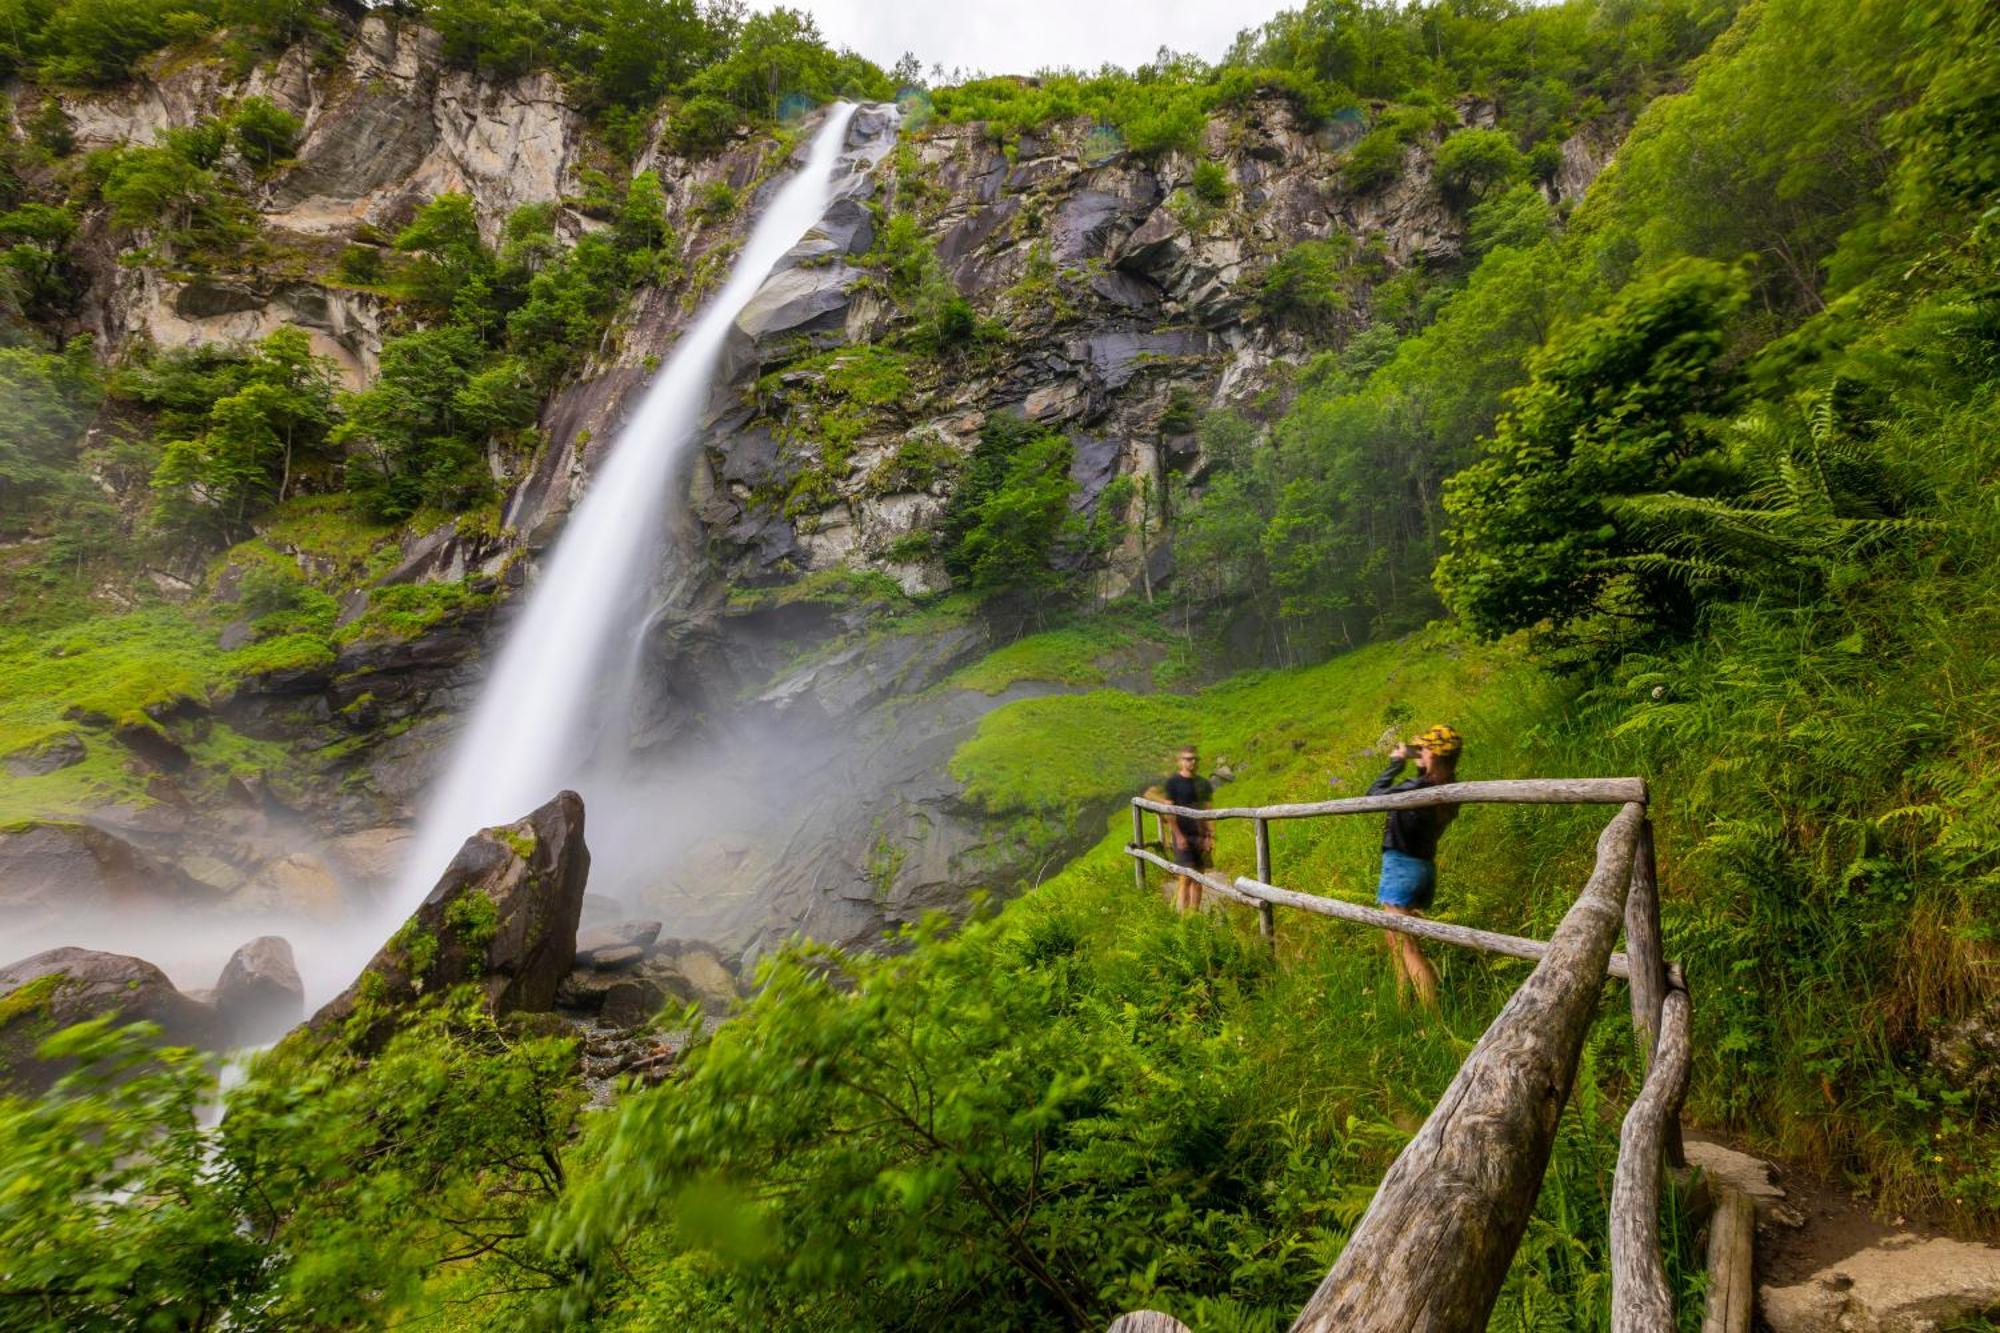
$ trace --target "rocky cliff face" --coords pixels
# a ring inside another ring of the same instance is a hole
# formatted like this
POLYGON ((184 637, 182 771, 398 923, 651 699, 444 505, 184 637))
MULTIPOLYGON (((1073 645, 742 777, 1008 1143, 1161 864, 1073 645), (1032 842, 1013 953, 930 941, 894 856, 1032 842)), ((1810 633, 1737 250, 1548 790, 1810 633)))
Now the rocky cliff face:
MULTIPOLYGON (((883 573, 910 595, 944 590, 945 571, 908 539, 934 526, 950 493, 949 467, 918 476, 896 462, 910 444, 962 457, 992 413, 1015 412, 1071 435, 1078 506, 1094 512, 1119 478, 1200 477, 1208 464, 1187 424, 1195 411, 1276 396, 1312 346, 1254 313, 1260 277, 1296 242, 1349 234, 1382 276, 1460 255, 1464 221, 1432 180, 1430 144, 1412 143, 1396 178, 1369 192, 1344 188, 1339 165, 1363 123, 1313 127, 1275 95, 1213 116, 1198 153, 1141 158, 1089 123, 1058 124, 1004 148, 975 125, 901 125, 884 109, 855 117, 851 184, 826 220, 771 277, 740 319, 684 499, 642 648, 651 690, 629 731, 638 750, 699 756, 666 768, 711 790, 701 846, 646 882, 618 886, 682 936, 713 938, 735 955, 797 930, 855 943, 983 881, 1001 886, 1028 869, 960 800, 944 760, 999 697, 932 688, 989 645, 990 626, 884 630, 879 602, 810 591, 837 568, 883 573), (912 316, 892 298, 876 241, 892 216, 908 215, 989 332, 966 351, 941 355, 895 352, 912 316), (843 349, 892 349, 903 390, 832 430, 825 411, 843 385, 843 349), (1224 169, 1228 204, 1203 203, 1192 186, 1200 160, 1224 169), (884 874, 879 847, 904 848, 884 874)), ((628 167, 611 159, 546 75, 497 82, 443 67, 434 34, 373 15, 331 69, 295 52, 235 79, 214 62, 182 61, 113 92, 62 101, 81 144, 147 142, 249 93, 271 98, 304 122, 295 163, 254 183, 264 261, 195 275, 94 254, 88 322, 108 350, 142 337, 167 347, 255 337, 284 323, 303 326, 353 386, 369 381, 397 312, 379 295, 336 279, 333 259, 348 242, 392 230, 439 192, 468 192, 488 235, 520 204, 556 203, 562 236, 602 226, 576 205, 589 170, 658 172, 687 278, 639 293, 584 372, 546 403, 536 457, 491 460, 508 489, 500 533, 414 533, 384 582, 472 579, 506 590, 560 531, 564 516, 733 248, 791 145, 747 138, 715 157, 685 161, 651 145, 628 167), (743 192, 733 213, 712 206, 716 185, 743 192)), ((323 779, 298 792, 244 792, 231 810, 138 814, 106 825, 131 845, 107 861, 118 892, 190 878, 229 894, 279 873, 365 892, 383 873, 453 719, 477 685, 480 649, 505 623, 480 607, 407 642, 355 644, 330 666, 269 674, 227 703, 232 725, 296 745, 323 779)), ((1568 143, 1551 194, 1573 200, 1609 156, 1614 137, 1593 131, 1568 143)), ((1165 554, 1128 535, 1101 576, 1107 595, 1168 573, 1165 554)), ((102 850, 51 834, 15 856, 85 856, 102 850)), ((1373 287, 1361 284, 1349 318, 1365 326, 1373 287)), ((1492 108, 1467 103, 1460 118, 1478 124, 1492 108)), ((371 589, 345 589, 351 614, 371 589)))

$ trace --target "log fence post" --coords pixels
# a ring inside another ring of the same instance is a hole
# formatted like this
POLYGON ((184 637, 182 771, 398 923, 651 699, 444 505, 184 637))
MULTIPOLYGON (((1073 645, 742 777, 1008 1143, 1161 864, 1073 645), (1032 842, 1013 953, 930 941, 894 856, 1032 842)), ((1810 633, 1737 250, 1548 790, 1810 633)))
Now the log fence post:
MULTIPOLYGON (((1144 813, 1136 804, 1132 809, 1132 844, 1135 849, 1144 845, 1144 813)), ((1136 888, 1142 895, 1146 888, 1145 862, 1134 856, 1134 875, 1136 888)))
POLYGON ((1686 1091, 1691 1061, 1689 1002, 1685 990, 1669 990, 1661 1009, 1661 1033, 1651 1070, 1622 1125, 1611 1200, 1610 1232, 1613 1290, 1612 1333, 1658 1333, 1675 1328, 1675 1307, 1660 1248, 1659 1212, 1663 1157, 1670 1129, 1677 1125, 1681 1101, 1686 1091))
MULTIPOLYGON (((1259 817, 1254 823, 1257 875, 1259 881, 1266 884, 1273 883, 1269 822, 1259 817)), ((1268 902, 1260 902, 1257 907, 1260 934, 1264 940, 1274 946, 1275 940, 1274 907, 1268 902)))
MULTIPOLYGON (((1652 1068, 1661 1038, 1662 1010, 1669 988, 1660 921, 1658 876, 1652 822, 1648 817, 1641 824, 1633 859, 1625 922, 1626 950, 1631 972, 1629 983, 1632 1022, 1647 1071, 1652 1068)), ((1677 1168, 1686 1165, 1678 1114, 1666 1127, 1663 1150, 1668 1164, 1677 1168)))

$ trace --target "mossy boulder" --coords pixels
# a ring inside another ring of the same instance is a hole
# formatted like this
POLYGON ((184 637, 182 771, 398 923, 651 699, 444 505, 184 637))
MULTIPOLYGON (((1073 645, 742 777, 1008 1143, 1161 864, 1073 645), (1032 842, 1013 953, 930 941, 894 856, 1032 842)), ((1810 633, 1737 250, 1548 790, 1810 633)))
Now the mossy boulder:
POLYGON ((164 1043, 214 1047, 222 1034, 214 1010, 179 991, 162 970, 137 957, 67 947, 46 951, 0 969, 0 1091, 34 1093, 47 1089, 70 1067, 69 1062, 40 1060, 34 1052, 48 1037, 69 1026, 110 1014, 128 1022, 146 1021, 158 1025, 164 1043))
POLYGON ((396 1013, 422 997, 465 985, 478 985, 496 1013, 548 1011, 554 1006, 557 988, 574 964, 578 923, 590 860, 584 837, 584 806, 577 793, 566 791, 518 822, 481 831, 468 839, 424 902, 373 958, 352 986, 314 1015, 307 1027, 322 1036, 341 1036, 362 1050, 376 1047, 395 1026, 396 1013))

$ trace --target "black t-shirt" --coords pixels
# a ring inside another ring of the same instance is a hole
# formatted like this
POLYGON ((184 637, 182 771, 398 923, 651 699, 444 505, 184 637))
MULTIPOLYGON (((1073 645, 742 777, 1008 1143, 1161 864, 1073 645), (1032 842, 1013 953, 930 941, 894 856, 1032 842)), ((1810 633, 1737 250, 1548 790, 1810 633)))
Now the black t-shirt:
MULTIPOLYGON (((1164 785, 1168 803, 1189 808, 1205 806, 1213 799, 1213 786, 1208 780, 1199 776, 1188 777, 1177 773, 1168 778, 1164 785)), ((1173 819, 1183 840, 1197 840, 1205 836, 1208 821, 1196 820, 1174 815, 1173 819)))
MULTIPOLYGON (((1392 811, 1387 818, 1382 844, 1383 850, 1395 850, 1423 860, 1434 860, 1440 835, 1458 812, 1456 806, 1439 806, 1392 811)), ((1368 789, 1369 795, 1410 791, 1429 784, 1421 777, 1399 781, 1395 780, 1405 767, 1403 761, 1393 760, 1368 789)))

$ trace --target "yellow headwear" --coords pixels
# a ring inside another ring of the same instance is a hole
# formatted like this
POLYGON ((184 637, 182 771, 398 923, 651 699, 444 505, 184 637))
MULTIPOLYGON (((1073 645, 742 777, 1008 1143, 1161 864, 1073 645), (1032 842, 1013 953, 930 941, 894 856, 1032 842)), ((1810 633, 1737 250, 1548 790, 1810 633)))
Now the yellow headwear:
POLYGON ((1415 740, 1414 745, 1419 748, 1426 748, 1441 756, 1454 756, 1460 753, 1463 747, 1463 739, 1459 732, 1447 725, 1439 724, 1420 734, 1415 740))

